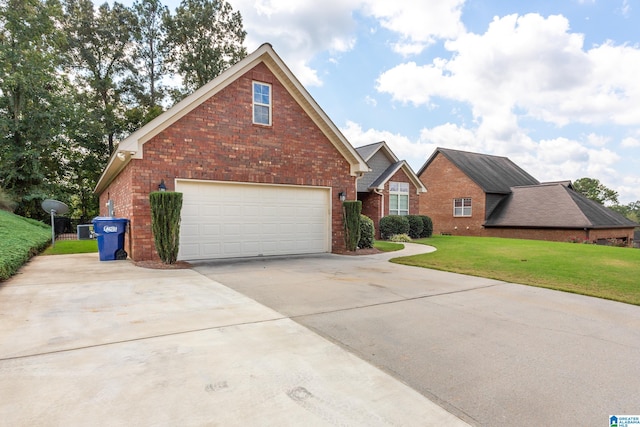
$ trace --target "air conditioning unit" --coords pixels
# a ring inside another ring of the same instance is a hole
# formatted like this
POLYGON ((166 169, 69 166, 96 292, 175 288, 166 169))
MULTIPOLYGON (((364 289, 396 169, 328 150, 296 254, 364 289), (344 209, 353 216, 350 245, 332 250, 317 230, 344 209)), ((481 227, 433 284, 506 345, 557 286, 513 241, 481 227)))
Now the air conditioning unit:
POLYGON ((77 234, 78 240, 83 240, 94 239, 93 226, 92 224, 82 224, 77 226, 77 234))

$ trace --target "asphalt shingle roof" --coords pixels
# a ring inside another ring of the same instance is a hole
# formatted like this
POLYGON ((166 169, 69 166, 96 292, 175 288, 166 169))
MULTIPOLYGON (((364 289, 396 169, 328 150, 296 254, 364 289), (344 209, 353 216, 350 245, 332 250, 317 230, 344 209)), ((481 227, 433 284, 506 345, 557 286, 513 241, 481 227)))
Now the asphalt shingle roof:
POLYGON ((485 193, 509 194, 511 191, 511 187, 539 184, 539 181, 510 160, 506 157, 496 156, 441 148, 436 149, 454 164, 471 179, 482 188, 485 193))
POLYGON ((485 226, 490 227, 524 227, 592 229, 597 228, 625 228, 637 226, 634 222, 573 190, 562 183, 551 183, 538 185, 515 187, 511 188, 511 194, 503 200, 486 221, 485 226))

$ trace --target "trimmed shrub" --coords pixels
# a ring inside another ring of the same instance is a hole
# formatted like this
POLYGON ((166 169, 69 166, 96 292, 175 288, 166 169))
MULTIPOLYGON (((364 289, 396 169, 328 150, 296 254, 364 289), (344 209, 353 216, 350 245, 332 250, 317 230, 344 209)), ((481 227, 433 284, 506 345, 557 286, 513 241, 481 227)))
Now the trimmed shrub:
POLYGON ((179 248, 179 235, 181 218, 180 213, 182 205, 183 197, 182 193, 176 192, 162 192, 159 191, 150 193, 150 197, 152 228, 155 246, 159 256, 163 263, 168 264, 173 264, 176 262, 179 248))
POLYGON ((343 204, 343 215, 345 230, 345 237, 346 249, 349 251, 354 251, 357 249, 360 238, 360 223, 361 209, 362 205, 361 201, 345 201, 343 204))
POLYGON ((396 243, 405 242, 410 242, 413 240, 412 239, 409 235, 405 234, 395 234, 397 235, 392 235, 389 240, 392 242, 398 242, 396 243))
POLYGON ((415 215, 406 215, 409 222, 409 236, 413 239, 420 238, 424 227, 422 217, 415 215))
POLYGON ((364 215, 360 215, 360 239, 358 243, 358 247, 362 249, 367 248, 373 248, 375 232, 375 228, 373 220, 368 217, 364 215))
POLYGON ((423 222, 423 229, 419 236, 422 238, 427 238, 432 236, 433 230, 433 226, 432 219, 428 216, 424 215, 420 215, 421 218, 423 222))
POLYGON ((393 215, 389 215, 381 218, 379 226, 380 227, 381 237, 384 239, 388 239, 392 236, 398 234, 408 234, 410 228, 409 221, 406 216, 393 215))

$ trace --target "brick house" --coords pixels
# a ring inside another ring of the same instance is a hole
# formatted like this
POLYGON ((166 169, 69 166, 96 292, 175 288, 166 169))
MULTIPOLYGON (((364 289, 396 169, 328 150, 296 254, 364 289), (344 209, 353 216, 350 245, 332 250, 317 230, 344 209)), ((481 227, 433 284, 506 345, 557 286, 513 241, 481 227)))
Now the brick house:
POLYGON ((362 213, 373 220, 376 232, 376 237, 380 238, 379 222, 382 217, 393 214, 400 215, 418 214, 420 210, 419 196, 427 190, 413 170, 404 160, 399 160, 384 141, 356 148, 357 151, 372 169, 357 180, 357 194, 358 200, 362 201, 362 213))
POLYGON ((340 193, 352 200, 356 199, 356 179, 369 170, 366 163, 317 104, 268 43, 264 45, 167 111, 120 142, 108 163, 95 189, 100 196, 101 214, 106 215, 106 201, 112 200, 116 215, 131 220, 125 248, 133 260, 158 259, 151 231, 149 193, 158 189, 162 181, 169 191, 183 192, 183 201, 179 259, 183 260, 328 252, 339 252, 345 249, 340 193))
POLYGON ((418 172, 420 178, 430 191, 420 198, 420 211, 433 219, 434 233, 441 234, 500 237, 560 241, 574 240, 601 243, 612 240, 631 245, 635 228, 638 224, 574 191, 569 181, 561 182, 541 183, 506 157, 494 156, 442 148, 437 148, 418 172))

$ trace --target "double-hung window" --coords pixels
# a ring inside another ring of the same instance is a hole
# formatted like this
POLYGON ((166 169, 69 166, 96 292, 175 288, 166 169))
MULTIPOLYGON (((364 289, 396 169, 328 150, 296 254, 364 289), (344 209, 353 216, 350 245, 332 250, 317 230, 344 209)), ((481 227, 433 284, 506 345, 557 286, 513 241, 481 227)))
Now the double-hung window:
POLYGON ((253 82, 253 123, 263 125, 270 126, 272 119, 272 98, 271 85, 265 83, 253 82))
POLYGON ((389 215, 409 215, 409 183, 401 182, 389 182, 389 215))
POLYGON ((472 214, 472 209, 471 198, 458 198, 454 200, 453 215, 456 217, 470 217, 472 214))

